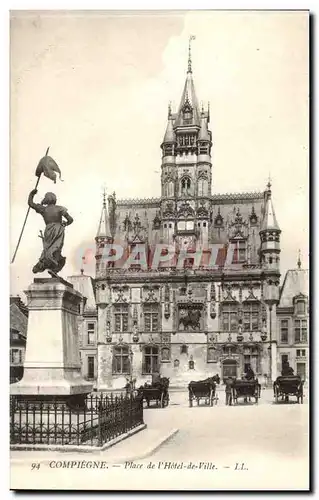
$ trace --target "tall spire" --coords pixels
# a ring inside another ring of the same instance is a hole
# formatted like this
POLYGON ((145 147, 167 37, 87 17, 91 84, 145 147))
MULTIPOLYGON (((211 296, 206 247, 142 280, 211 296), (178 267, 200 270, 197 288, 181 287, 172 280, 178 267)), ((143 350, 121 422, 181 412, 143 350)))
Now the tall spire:
POLYGON ((174 126, 193 125, 200 126, 200 113, 192 75, 191 43, 191 41, 195 39, 195 36, 191 35, 189 39, 188 63, 188 67, 186 79, 183 91, 174 126), (184 120, 184 112, 187 116, 187 124, 184 120))
POLYGON ((106 195, 106 191, 104 187, 103 194, 103 199, 102 210, 96 238, 111 238, 111 234, 110 230, 108 212, 107 213, 106 195))
POLYGON ((192 73, 192 66, 191 49, 191 44, 192 40, 194 40, 197 38, 193 35, 192 34, 189 38, 189 42, 188 59, 188 73, 192 73))

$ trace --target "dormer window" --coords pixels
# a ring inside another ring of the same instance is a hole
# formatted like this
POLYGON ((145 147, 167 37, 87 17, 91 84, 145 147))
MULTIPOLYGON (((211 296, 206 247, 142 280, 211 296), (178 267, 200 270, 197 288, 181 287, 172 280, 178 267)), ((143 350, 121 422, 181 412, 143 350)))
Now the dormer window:
POLYGON ((293 301, 294 309, 294 314, 297 316, 306 316, 307 314, 307 305, 306 296, 302 294, 298 294, 300 295, 294 297, 293 301))
POLYGON ((306 305, 305 300, 304 300, 300 299, 302 300, 297 300, 295 303, 295 314, 298 315, 305 315, 306 313, 306 305))
POLYGON ((245 262, 246 260, 246 240, 236 240, 232 242, 234 246, 234 256, 233 261, 234 263, 238 263, 245 262))
POLYGON ((182 110, 183 116, 183 120, 185 124, 190 124, 192 123, 193 115, 193 109, 188 99, 187 99, 184 105, 182 110))

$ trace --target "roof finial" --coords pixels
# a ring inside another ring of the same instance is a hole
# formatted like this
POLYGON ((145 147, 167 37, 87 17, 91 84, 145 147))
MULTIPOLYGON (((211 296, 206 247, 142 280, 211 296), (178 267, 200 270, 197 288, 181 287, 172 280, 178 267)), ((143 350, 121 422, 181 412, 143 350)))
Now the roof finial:
POLYGON ((298 259, 297 264, 299 271, 301 268, 301 252, 299 248, 298 255, 298 259))
POLYGON ((269 192, 271 189, 271 185, 272 187, 271 180, 271 176, 269 171, 268 181, 267 185, 269 192))
POLYGON ((188 64, 188 73, 192 73, 192 67, 191 50, 191 41, 196 39, 197 38, 193 35, 192 34, 189 38, 189 47, 188 64))
POLYGON ((80 270, 82 276, 84 273, 85 256, 83 254, 82 259, 82 268, 80 270))
POLYGON ((169 101, 168 108, 168 119, 172 118, 171 117, 171 101, 169 101))
POLYGON ((106 208, 106 190, 104 186, 103 191, 103 208, 106 208))

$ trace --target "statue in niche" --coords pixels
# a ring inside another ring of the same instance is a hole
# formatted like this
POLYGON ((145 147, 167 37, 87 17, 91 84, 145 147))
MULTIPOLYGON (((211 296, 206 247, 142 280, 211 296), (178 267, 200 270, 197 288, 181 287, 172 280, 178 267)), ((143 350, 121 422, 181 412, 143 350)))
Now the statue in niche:
POLYGON ((201 311, 199 310, 187 309, 189 310, 183 309, 180 310, 179 326, 183 325, 183 329, 184 331, 195 330, 199 330, 200 328, 201 311))

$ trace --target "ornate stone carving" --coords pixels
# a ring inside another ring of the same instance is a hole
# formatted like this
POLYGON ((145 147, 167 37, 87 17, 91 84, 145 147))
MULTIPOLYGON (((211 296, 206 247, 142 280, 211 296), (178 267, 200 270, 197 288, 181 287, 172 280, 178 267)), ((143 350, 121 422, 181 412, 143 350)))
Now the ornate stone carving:
POLYGON ((202 310, 202 306, 198 304, 184 304, 179 306, 178 328, 182 327, 182 330, 187 331, 193 331, 200 330, 201 328, 202 310))
POLYGON ((161 220, 158 214, 158 212, 156 212, 156 214, 153 220, 153 229, 156 230, 160 229, 161 225, 161 220))
POLYGON ((223 227, 224 223, 224 221, 223 217, 222 217, 220 212, 220 208, 218 208, 218 212, 214 220, 214 225, 217 227, 223 227))
POLYGON ((232 285, 230 284, 228 284, 224 286, 224 295, 223 300, 226 301, 232 302, 236 301, 236 297, 233 295, 232 294, 232 285))
POLYGON ((178 211, 178 216, 179 218, 184 217, 192 216, 194 215, 194 211, 193 209, 188 202, 185 202, 181 204, 178 211))
POLYGON ((125 293, 127 293, 129 289, 127 286, 114 286, 113 289, 114 292, 117 293, 117 297, 115 298, 114 302, 118 303, 121 302, 127 302, 127 297, 125 297, 125 293))
POLYGON ((159 287, 158 286, 154 286, 146 285, 143 287, 144 295, 144 301, 147 302, 158 302, 159 287))
POLYGON ((170 316, 170 292, 168 284, 166 284, 164 290, 164 315, 167 320, 170 316))
POLYGON ((213 283, 211 283, 211 302, 210 315, 212 319, 215 319, 216 315, 216 293, 215 284, 213 283))
POLYGON ((202 199, 202 201, 200 201, 200 205, 197 209, 197 215, 200 217, 208 217, 208 211, 206 207, 205 208, 205 203, 202 199))
MULTIPOLYGON (((245 301, 257 301, 259 300, 257 296, 254 293, 254 285, 256 285, 257 284, 250 283, 249 286, 249 290, 248 294, 245 299, 245 301)), ((258 284, 257 285, 258 287, 258 284)))

